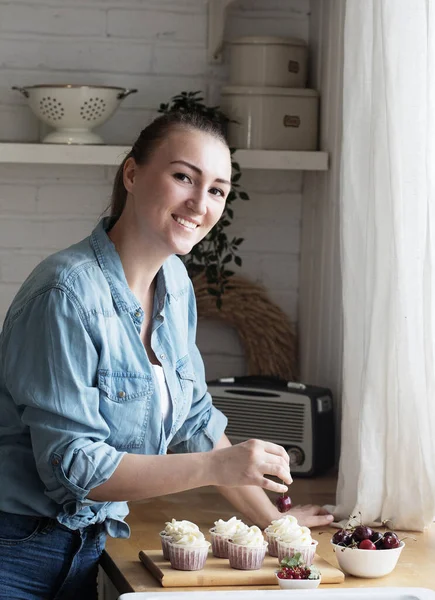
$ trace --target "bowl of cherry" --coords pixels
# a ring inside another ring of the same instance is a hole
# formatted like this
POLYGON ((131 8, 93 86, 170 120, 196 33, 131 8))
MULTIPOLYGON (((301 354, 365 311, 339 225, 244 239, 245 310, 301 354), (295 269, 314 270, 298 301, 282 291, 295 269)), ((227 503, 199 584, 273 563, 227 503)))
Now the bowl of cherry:
POLYGON ((313 565, 309 566, 305 565, 300 553, 296 553, 292 558, 284 557, 280 563, 280 568, 275 572, 276 578, 281 589, 313 589, 318 587, 321 581, 320 571, 313 565))
POLYGON ((376 578, 385 576, 394 570, 405 544, 394 531, 379 532, 365 525, 359 525, 348 529, 341 529, 336 532, 331 540, 339 566, 346 573, 357 577, 370 578, 376 578))

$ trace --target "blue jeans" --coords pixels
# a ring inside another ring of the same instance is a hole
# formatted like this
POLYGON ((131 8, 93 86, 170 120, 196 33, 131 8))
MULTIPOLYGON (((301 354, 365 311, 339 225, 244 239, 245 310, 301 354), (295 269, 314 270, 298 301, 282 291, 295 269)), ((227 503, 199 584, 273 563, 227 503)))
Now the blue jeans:
POLYGON ((97 584, 98 562, 104 547, 106 535, 100 525, 90 526, 81 530, 71 531, 53 519, 16 515, 0 511, 0 600, 97 600, 97 584))

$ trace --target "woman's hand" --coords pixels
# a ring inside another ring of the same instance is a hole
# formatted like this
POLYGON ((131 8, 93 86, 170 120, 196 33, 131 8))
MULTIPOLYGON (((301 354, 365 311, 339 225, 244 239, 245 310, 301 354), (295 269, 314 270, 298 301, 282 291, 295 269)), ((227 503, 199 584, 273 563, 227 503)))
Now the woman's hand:
POLYGON ((311 528, 330 525, 334 518, 330 513, 322 507, 317 505, 307 504, 309 505, 299 505, 293 508, 285 514, 293 515, 298 521, 299 525, 311 528))
POLYGON ((230 447, 212 451, 213 457, 213 466, 217 485, 230 487, 252 485, 278 493, 287 492, 287 486, 268 479, 265 475, 275 476, 289 485, 293 482, 290 474, 289 457, 283 447, 272 443, 255 439, 251 439, 230 447))

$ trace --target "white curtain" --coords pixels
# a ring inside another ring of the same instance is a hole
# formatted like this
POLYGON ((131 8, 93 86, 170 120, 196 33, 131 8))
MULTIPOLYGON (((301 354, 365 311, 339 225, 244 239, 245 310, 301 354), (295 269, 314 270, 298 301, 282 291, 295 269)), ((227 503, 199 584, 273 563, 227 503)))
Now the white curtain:
POLYGON ((422 530, 434 520, 435 507, 435 2, 431 0, 347 0, 344 39, 343 134, 341 173, 341 240, 344 318, 344 350, 342 444, 335 516, 342 519, 361 512, 363 522, 369 524, 390 518, 395 529, 422 530))

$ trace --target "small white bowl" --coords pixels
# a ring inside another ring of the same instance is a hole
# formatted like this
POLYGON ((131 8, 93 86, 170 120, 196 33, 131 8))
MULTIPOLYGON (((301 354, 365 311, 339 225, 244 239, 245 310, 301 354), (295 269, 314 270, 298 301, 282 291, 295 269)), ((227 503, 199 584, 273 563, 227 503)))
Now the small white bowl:
POLYGON ((400 555, 406 543, 402 542, 398 548, 386 550, 367 550, 355 548, 349 548, 334 544, 331 542, 338 562, 341 569, 346 573, 357 577, 368 578, 376 578, 385 576, 393 571, 398 561, 400 555))
POLYGON ((316 579, 281 579, 275 573, 275 576, 281 589, 299 589, 297 590, 306 589, 313 589, 317 588, 320 584, 322 578, 316 579))

